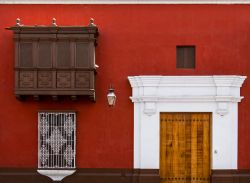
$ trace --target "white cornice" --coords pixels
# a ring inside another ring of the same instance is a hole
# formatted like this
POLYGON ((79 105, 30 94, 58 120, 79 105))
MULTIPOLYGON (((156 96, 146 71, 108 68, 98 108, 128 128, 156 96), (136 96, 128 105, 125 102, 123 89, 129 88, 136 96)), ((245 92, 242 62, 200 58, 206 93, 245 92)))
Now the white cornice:
POLYGON ((147 96, 143 96, 141 97, 131 97, 129 98, 133 101, 131 102, 240 102, 244 97, 223 96, 173 96, 167 97, 161 96, 163 97, 147 96))
POLYGON ((166 102, 183 103, 212 102, 217 104, 217 113, 221 115, 225 115, 228 110, 228 104, 240 102, 243 97, 240 96, 240 88, 247 76, 229 75, 214 75, 210 76, 138 76, 128 77, 132 88, 133 93, 131 98, 132 102, 139 103, 145 103, 144 112, 151 116, 156 110, 156 103, 166 102))
POLYGON ((0 0, 0 4, 250 4, 250 0, 155 0, 157 1, 151 0, 0 0))
POLYGON ((151 87, 155 86, 160 87, 198 87, 208 87, 215 86, 219 87, 220 86, 237 87, 241 87, 243 83, 246 78, 246 76, 231 75, 223 75, 203 76, 160 76, 156 75, 158 76, 140 76, 128 77, 132 87, 151 87))

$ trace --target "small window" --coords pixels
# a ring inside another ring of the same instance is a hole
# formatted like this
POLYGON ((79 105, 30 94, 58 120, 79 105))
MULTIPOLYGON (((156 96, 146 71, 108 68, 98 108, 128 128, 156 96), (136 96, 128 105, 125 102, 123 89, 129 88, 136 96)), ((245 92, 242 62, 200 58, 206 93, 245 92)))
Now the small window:
POLYGON ((76 136, 76 112, 38 112, 39 133, 38 160, 38 168, 41 169, 54 169, 52 168, 59 169, 75 169, 75 152, 76 140, 75 136, 76 136))
POLYGON ((177 46, 176 49, 176 60, 177 58, 176 67, 179 68, 195 68, 195 46, 177 46))

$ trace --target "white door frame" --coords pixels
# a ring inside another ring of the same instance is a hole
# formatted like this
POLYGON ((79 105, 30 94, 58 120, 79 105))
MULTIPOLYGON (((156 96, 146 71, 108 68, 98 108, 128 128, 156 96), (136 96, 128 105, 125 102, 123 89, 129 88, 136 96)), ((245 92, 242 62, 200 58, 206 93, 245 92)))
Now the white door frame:
POLYGON ((134 104, 134 168, 139 169, 159 169, 160 139, 160 112, 212 112, 212 140, 211 154, 212 158, 211 167, 213 169, 237 169, 238 149, 238 102, 240 102, 243 97, 240 96, 240 88, 246 78, 245 76, 227 75, 215 75, 211 76, 133 76, 128 78, 132 88, 132 95, 131 99, 134 104))

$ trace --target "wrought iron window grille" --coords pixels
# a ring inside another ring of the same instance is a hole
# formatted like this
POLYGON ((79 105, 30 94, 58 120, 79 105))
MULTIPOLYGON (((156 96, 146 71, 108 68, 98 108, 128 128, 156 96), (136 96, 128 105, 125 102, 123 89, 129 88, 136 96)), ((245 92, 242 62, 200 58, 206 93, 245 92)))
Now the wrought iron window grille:
POLYGON ((76 167, 75 163, 76 151, 76 112, 38 112, 38 139, 39 143, 38 148, 38 172, 44 175, 48 176, 54 180, 61 180, 65 177, 61 170, 74 170, 72 171, 66 171, 66 174, 70 174, 74 173, 76 167), (53 174, 53 176, 49 176, 48 174, 53 174))

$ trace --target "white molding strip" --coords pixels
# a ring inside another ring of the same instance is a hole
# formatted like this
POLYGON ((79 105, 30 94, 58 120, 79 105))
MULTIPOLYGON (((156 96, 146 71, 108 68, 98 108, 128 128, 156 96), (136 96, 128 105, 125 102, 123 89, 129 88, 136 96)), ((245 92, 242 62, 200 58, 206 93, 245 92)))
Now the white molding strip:
POLYGON ((160 128, 160 112, 212 112, 212 130, 211 139, 212 143, 211 160, 211 169, 237 169, 238 149, 238 102, 240 102, 243 97, 240 96, 240 89, 246 77, 245 76, 229 75, 215 75, 213 76, 138 76, 128 77, 130 83, 132 88, 132 95, 131 99, 134 104, 134 168, 145 169, 149 168, 154 169, 159 169, 159 154, 160 148, 159 146, 160 138, 159 132, 160 128))
POLYGON ((250 4, 250 0, 0 0, 0 4, 250 4))

